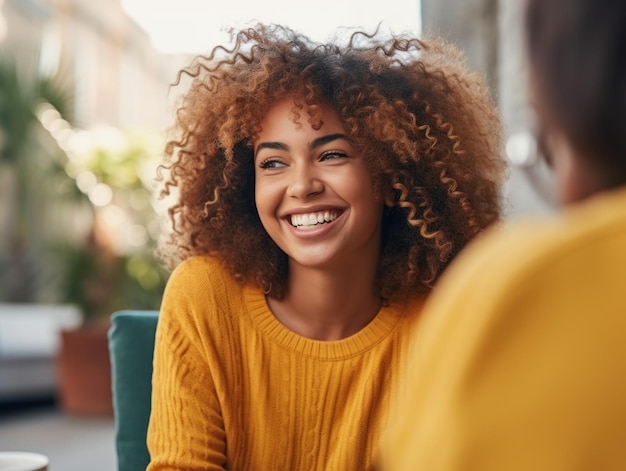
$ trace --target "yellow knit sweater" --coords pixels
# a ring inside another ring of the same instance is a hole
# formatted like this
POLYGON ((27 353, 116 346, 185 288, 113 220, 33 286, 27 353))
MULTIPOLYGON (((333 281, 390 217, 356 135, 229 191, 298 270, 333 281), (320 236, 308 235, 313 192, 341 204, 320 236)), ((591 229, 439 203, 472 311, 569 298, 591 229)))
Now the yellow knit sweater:
POLYGON ((369 470, 375 467, 378 442, 386 423, 399 378, 404 377, 409 336, 421 311, 423 300, 416 297, 399 300, 382 309, 374 320, 357 334, 339 341, 324 342, 302 337, 285 328, 268 309, 263 292, 256 287, 238 284, 214 259, 197 256, 181 264, 172 274, 164 296, 157 333, 154 364, 152 411, 147 442, 152 457, 148 471, 227 469, 231 470, 330 471, 369 470))

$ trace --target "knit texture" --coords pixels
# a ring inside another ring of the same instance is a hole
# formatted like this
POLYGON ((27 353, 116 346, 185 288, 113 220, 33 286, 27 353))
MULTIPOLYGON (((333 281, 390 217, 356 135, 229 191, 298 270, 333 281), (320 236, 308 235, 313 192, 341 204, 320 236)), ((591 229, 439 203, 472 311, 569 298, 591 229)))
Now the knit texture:
POLYGON ((234 470, 345 471, 374 469, 379 439, 386 426, 390 405, 397 391, 398 379, 405 375, 409 334, 417 323, 423 302, 421 298, 403 298, 382 309, 368 325, 353 336, 337 341, 321 341, 305 338, 287 329, 269 312, 263 292, 256 287, 240 284, 210 257, 195 257, 184 262, 172 273, 165 292, 157 332, 154 365, 152 411, 148 435, 148 444, 152 460, 148 471, 225 469, 234 470))

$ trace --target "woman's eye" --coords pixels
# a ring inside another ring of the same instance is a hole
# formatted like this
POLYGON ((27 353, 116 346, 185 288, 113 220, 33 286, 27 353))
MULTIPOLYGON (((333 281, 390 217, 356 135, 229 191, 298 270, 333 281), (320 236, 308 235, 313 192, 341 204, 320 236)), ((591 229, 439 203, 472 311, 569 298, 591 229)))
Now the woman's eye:
POLYGON ((285 165, 284 163, 283 163, 279 160, 271 158, 272 159, 267 159, 261 162, 259 166, 262 169, 273 169, 281 167, 285 165))
POLYGON ((320 158, 320 161, 332 160, 342 158, 348 157, 348 154, 342 151, 327 151, 329 152, 324 152, 320 158))

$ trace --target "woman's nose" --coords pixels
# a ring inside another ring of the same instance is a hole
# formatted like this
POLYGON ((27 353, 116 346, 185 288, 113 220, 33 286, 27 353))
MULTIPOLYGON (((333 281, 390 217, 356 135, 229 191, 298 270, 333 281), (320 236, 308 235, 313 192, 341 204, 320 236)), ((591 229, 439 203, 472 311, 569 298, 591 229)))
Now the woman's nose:
POLYGON ((295 198, 306 199, 323 192, 324 188, 324 184, 322 179, 312 167, 308 166, 298 166, 291 171, 291 179, 288 190, 290 196, 295 198))

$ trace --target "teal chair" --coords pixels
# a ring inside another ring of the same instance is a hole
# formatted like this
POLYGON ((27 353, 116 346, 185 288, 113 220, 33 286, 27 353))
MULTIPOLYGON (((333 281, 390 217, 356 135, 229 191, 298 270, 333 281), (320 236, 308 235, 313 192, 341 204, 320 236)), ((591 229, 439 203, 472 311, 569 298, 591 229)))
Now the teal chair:
POLYGON ((151 393, 152 363, 156 329, 158 318, 158 311, 127 310, 115 312, 111 317, 111 326, 108 333, 109 349, 111 361, 113 404, 115 423, 115 442, 118 465, 118 471, 145 471, 149 458, 146 442, 147 427, 151 408, 151 393))

